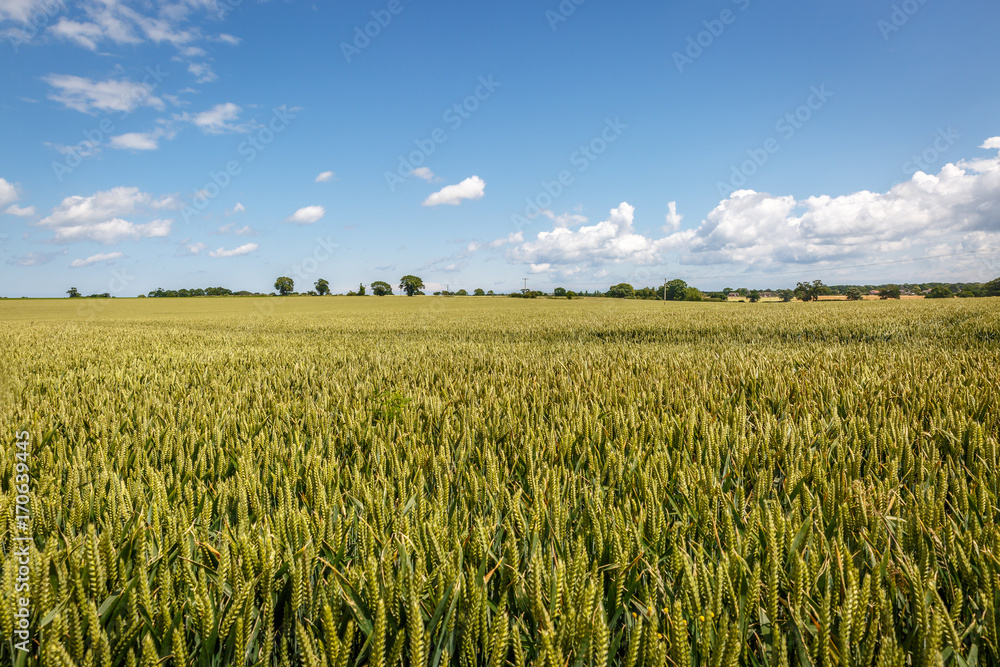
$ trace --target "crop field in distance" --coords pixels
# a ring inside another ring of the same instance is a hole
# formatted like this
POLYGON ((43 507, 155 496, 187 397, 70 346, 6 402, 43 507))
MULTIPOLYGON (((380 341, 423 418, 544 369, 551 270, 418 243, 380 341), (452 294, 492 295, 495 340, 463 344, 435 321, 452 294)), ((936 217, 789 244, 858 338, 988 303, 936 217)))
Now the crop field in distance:
POLYGON ((997 524, 1000 487, 1000 299, 724 304, 578 299, 276 297, 272 298, 0 301, 0 421, 6 448, 0 463, 0 665, 102 666, 590 666, 880 665, 924 667, 1000 664, 1000 529, 997 524), (15 508, 22 461, 30 471, 30 651, 15 650, 21 585, 15 508), (22 431, 31 443, 27 462, 14 456, 22 431))

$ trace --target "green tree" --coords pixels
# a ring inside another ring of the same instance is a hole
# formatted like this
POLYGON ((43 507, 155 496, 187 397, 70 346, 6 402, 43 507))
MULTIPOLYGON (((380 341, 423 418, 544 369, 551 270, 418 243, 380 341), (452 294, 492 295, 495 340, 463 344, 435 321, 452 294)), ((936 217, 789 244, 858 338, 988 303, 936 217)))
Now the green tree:
POLYGON ((1000 296, 1000 277, 999 277, 987 283, 983 287, 983 294, 986 296, 1000 296))
POLYGON ((357 296, 362 296, 366 295, 366 289, 363 283, 359 283, 359 288, 357 292, 357 296))
POLYGON ((385 296, 393 294, 391 285, 383 281, 376 281, 371 284, 372 293, 376 296, 385 296))
POLYGON ((425 286, 421 278, 412 275, 408 275, 401 278, 399 288, 405 292, 407 296, 413 296, 419 294, 421 290, 425 288, 425 286))
POLYGON ((749 293, 749 301, 752 303, 756 303, 760 301, 760 293, 756 290, 754 290, 749 293))
POLYGON ((457 296, 468 296, 468 292, 464 289, 460 289, 454 294, 457 296))
POLYGON ((81 297, 81 295, 76 287, 71 287, 67 292, 68 296, 71 298, 77 298, 81 297))
POLYGON ((930 292, 925 298, 932 299, 952 298, 953 294, 947 287, 939 285, 932 288, 930 292))
POLYGON ((485 291, 481 288, 476 288, 474 292, 474 296, 485 296, 485 291))
POLYGON ((328 281, 324 279, 318 279, 315 284, 315 290, 319 296, 330 294, 330 290, 328 281))
POLYGON ((889 285, 882 289, 879 296, 881 300, 892 299, 900 299, 901 295, 899 287, 895 285, 889 285))
POLYGON ((613 298, 632 298, 634 295, 634 289, 632 285, 625 283, 621 283, 611 287, 607 292, 607 296, 613 298))
POLYGON ((285 296, 294 290, 294 281, 288 277, 282 276, 277 279, 274 284, 274 288, 280 295, 285 296))
POLYGON ((567 292, 565 288, 561 287, 558 287, 554 289, 553 295, 557 297, 565 297, 567 292))
POLYGON ((857 287, 852 287, 847 290, 846 296, 848 301, 855 301, 862 300, 862 295, 861 290, 857 287))
POLYGON ((688 287, 686 282, 680 279, 669 280, 661 289, 659 293, 663 294, 665 290, 665 299, 671 301, 677 301, 684 300, 687 296, 686 291, 688 287))

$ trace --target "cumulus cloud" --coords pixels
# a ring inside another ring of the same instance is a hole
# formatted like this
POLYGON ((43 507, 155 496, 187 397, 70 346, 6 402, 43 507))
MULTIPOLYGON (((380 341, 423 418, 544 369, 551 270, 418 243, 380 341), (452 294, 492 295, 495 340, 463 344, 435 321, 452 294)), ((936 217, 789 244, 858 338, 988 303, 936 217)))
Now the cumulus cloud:
POLYGON ((678 231, 683 220, 683 215, 678 214, 677 209, 677 205, 675 201, 671 201, 668 205, 668 212, 663 230, 665 233, 670 233, 678 231))
POLYGON ((33 206, 22 207, 15 204, 12 204, 4 210, 5 214, 13 215, 21 217, 29 217, 35 215, 36 211, 35 207, 33 206))
POLYGON ((173 220, 157 219, 141 225, 124 218, 158 209, 174 207, 176 202, 172 197, 157 199, 135 187, 117 187, 110 190, 96 193, 88 197, 78 196, 67 197, 46 217, 39 221, 38 226, 52 230, 54 242, 65 243, 83 241, 90 241, 106 244, 113 244, 121 241, 168 236, 173 220))
POLYGON ((90 256, 84 259, 78 259, 74 260, 70 263, 70 267, 75 268, 85 267, 96 263, 110 261, 123 257, 123 253, 119 252, 112 252, 110 253, 101 253, 90 256))
POLYGON ((41 14, 46 8, 51 6, 50 0, 4 0, 0 2, 0 20, 9 20, 18 22, 27 23, 32 16, 36 14, 41 14))
POLYGON ((185 239, 182 243, 185 252, 180 254, 193 255, 199 255, 208 245, 203 242, 191 242, 190 239, 185 239))
POLYGON ((231 210, 226 213, 229 214, 235 214, 245 212, 246 208, 242 203, 237 202, 231 210))
POLYGON ((18 190, 15 184, 10 183, 3 178, 0 178, 0 207, 18 200, 19 196, 18 190))
POLYGON ((539 232, 534 240, 517 244, 508 251, 508 257, 516 262, 539 266, 575 263, 631 262, 640 263, 649 263, 657 259, 658 253, 656 242, 636 233, 633 228, 635 208, 623 201, 619 206, 611 211, 608 219, 594 225, 583 226, 576 230, 565 227, 556 227, 551 231, 539 232))
POLYGON ((215 258, 226 258, 244 255, 251 253, 257 250, 259 246, 255 243, 248 243, 232 249, 218 248, 217 250, 209 252, 209 256, 215 258))
POLYGON ((68 108, 88 114, 100 111, 109 111, 130 112, 137 108, 146 106, 161 110, 166 107, 164 101, 152 93, 154 86, 148 83, 136 83, 126 79, 97 81, 88 78, 72 75, 59 75, 53 74, 41 78, 56 90, 48 96, 52 100, 58 102, 68 108))
POLYGON ((303 225, 308 224, 312 224, 322 219, 325 214, 325 207, 316 205, 304 207, 299 209, 285 221, 288 222, 303 225))
POLYGON ((14 257, 7 261, 8 264, 15 264, 21 266, 37 266, 48 263, 61 254, 65 254, 65 250, 63 253, 49 252, 40 253, 32 252, 28 252, 23 255, 14 257))
POLYGON ((336 179, 335 173, 331 171, 325 171, 317 175, 314 181, 318 183, 323 182, 328 182, 336 179))
POLYGON ((423 202, 423 206, 437 206, 443 204, 457 206, 464 200, 479 200, 485 195, 485 183, 479 176, 472 176, 458 184, 446 186, 439 191, 431 195, 423 202))
MULTIPOLYGON (((918 172, 909 180, 883 192, 862 191, 839 196, 818 195, 802 199, 741 189, 719 203, 697 226, 681 231, 682 217, 671 202, 663 229, 665 236, 655 238, 634 231, 634 208, 623 202, 606 221, 574 230, 555 224, 551 231, 542 231, 532 240, 499 239, 489 244, 494 248, 506 246, 508 260, 538 269, 558 267, 564 271, 612 263, 657 264, 674 255, 682 265, 737 266, 763 273, 780 271, 790 266, 830 267, 860 262, 899 261, 995 248, 1000 241, 1000 156, 947 164, 935 175, 918 172)), ((1000 150, 1000 136, 982 144, 986 150, 1000 150)), ((936 268, 954 273, 961 263, 952 260, 936 268)))

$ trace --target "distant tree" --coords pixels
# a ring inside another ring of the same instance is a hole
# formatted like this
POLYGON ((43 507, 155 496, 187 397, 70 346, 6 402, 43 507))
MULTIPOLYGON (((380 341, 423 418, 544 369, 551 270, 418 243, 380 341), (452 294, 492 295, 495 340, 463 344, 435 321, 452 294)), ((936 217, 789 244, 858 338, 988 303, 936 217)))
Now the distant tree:
MULTIPOLYGON (((901 295, 899 287, 895 285, 889 285, 882 289, 879 295, 881 300, 892 299, 900 299, 901 295)), ((949 290, 948 294, 951 294, 949 290)))
POLYGON ((366 295, 366 289, 363 283, 360 283, 359 286, 357 293, 358 296, 362 296, 366 295))
POLYGON ((632 298, 634 295, 634 290, 633 286, 627 283, 621 283, 611 287, 607 292, 607 296, 613 298, 632 298))
POLYGON ((930 293, 927 294, 926 298, 933 299, 952 298, 953 296, 952 292, 946 286, 938 285, 931 289, 930 293))
POLYGON ((372 293, 376 296, 385 296, 393 294, 391 285, 383 281, 376 281, 371 284, 372 293))
POLYGON ((729 293, 733 292, 733 288, 729 287, 725 287, 723 290, 723 294, 727 297, 729 293))
POLYGON ((821 280, 814 280, 812 284, 805 282, 799 282, 794 291, 794 296, 799 299, 805 302, 814 301, 818 301, 820 295, 829 293, 830 289, 823 284, 821 280))
POLYGON ((857 287, 852 287, 847 290, 846 296, 848 301, 855 301, 862 300, 862 295, 861 290, 857 287))
POLYGON ((566 289, 562 287, 558 287, 553 290, 553 295, 557 297, 562 297, 566 296, 566 289))
POLYGON ((329 284, 327 280, 321 278, 315 282, 315 290, 317 294, 321 296, 329 294, 330 292, 329 284))
POLYGON ((756 290, 754 290, 749 293, 749 301, 752 303, 756 303, 760 301, 760 293, 756 290))
POLYGON ((76 287, 71 287, 67 292, 69 298, 77 298, 81 297, 81 295, 76 287))
POLYGON ((680 279, 675 279, 669 281, 658 290, 659 295, 667 300, 674 301, 679 301, 685 299, 688 286, 686 282, 680 279), (664 296, 665 289, 665 298, 664 296))
POLYGON ((399 288, 405 292, 407 296, 413 296, 419 294, 420 292, 425 286, 421 278, 412 275, 408 275, 401 278, 399 288))
POLYGON ((1000 296, 1000 277, 999 277, 987 283, 983 287, 982 292, 984 296, 1000 296))
MULTIPOLYGON (((688 287, 684 290, 684 294, 682 300, 687 301, 697 302, 703 300, 703 296, 701 292, 696 288, 692 287, 688 287)), ((669 295, 669 288, 668 290, 668 297, 669 295)))
POLYGON ((464 289, 460 289, 454 294, 457 296, 468 296, 468 292, 464 289))
POLYGON ((488 290, 487 293, 487 295, 492 296, 494 295, 494 291, 492 290, 488 290))
POLYGON ((293 291, 294 287, 294 282, 291 278, 283 276, 278 278, 274 284, 275 290, 282 296, 286 295, 293 291))
POLYGON ((571 299, 577 296, 577 295, 578 294, 573 291, 567 291, 566 293, 566 297, 567 299, 571 299))
POLYGON ((484 296, 486 295, 485 291, 481 288, 476 288, 474 291, 474 296, 484 296))

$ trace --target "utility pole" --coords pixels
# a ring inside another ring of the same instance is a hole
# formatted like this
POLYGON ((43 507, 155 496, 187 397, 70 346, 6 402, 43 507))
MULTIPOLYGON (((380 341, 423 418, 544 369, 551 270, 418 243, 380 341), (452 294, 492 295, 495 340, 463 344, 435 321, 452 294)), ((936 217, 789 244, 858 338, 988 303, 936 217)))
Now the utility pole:
POLYGON ((523 278, 524 283, 524 287, 523 291, 526 292, 527 292, 527 278, 523 278))
POLYGON ((663 283, 663 300, 665 303, 666 299, 666 284, 667 280, 664 276, 663 283))

